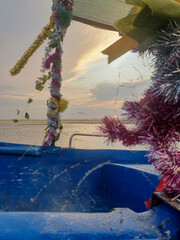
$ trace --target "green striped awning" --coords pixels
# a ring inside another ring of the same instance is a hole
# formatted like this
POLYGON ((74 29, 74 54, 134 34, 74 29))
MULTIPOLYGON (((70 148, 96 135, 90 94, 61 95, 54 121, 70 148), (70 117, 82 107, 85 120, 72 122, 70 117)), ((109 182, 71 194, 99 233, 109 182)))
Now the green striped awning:
POLYGON ((74 0, 73 17, 74 20, 77 21, 96 27, 103 29, 115 31, 117 31, 114 27, 114 23, 115 21, 128 15, 133 5, 129 5, 125 3, 125 0, 74 0))

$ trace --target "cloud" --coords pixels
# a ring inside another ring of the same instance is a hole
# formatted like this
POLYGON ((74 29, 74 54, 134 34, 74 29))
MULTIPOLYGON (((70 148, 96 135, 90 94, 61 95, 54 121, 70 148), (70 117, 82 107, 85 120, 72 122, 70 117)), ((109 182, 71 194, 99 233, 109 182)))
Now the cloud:
POLYGON ((26 100, 27 98, 27 96, 25 95, 18 96, 20 95, 16 96, 18 95, 3 94, 4 95, 0 95, 4 97, 4 98, 15 99, 22 100, 26 100))
POLYGON ((122 83, 116 82, 118 83, 102 82, 98 84, 92 89, 91 88, 92 97, 97 101, 117 101, 134 100, 140 97, 144 90, 148 87, 149 81, 147 80, 141 81, 137 81, 133 80, 131 81, 122 83))
POLYGON ((63 113, 62 118, 65 119, 69 119, 67 118, 74 119, 84 119, 101 118, 106 115, 112 116, 115 115, 119 115, 121 112, 121 110, 116 108, 112 108, 112 106, 111 105, 107 106, 105 105, 94 107, 81 106, 69 105, 68 110, 63 113))
POLYGON ((14 90, 17 89, 13 86, 9 84, 9 85, 4 84, 0 84, 0 94, 2 91, 2 93, 6 92, 10 90, 14 90))
POLYGON ((119 38, 118 34, 114 32, 100 30, 80 23, 73 22, 72 25, 68 31, 65 39, 64 48, 66 50, 64 53, 64 62, 63 64, 64 68, 64 72, 63 76, 64 76, 65 84, 74 80, 81 79, 81 75, 87 72, 92 66, 92 64, 105 57, 103 55, 101 52, 104 48, 108 46, 112 43, 119 38))
POLYGON ((69 98, 69 109, 65 112, 64 116, 76 118, 81 117, 78 112, 84 113, 87 117, 92 116, 101 117, 105 115, 116 115, 122 113, 121 108, 123 105, 125 100, 138 100, 145 89, 147 88, 150 81, 146 80, 142 81, 138 79, 133 80, 135 79, 123 82, 103 82, 99 83, 93 88, 92 88, 88 94, 83 94, 83 89, 74 88, 74 95, 69 98), (74 114, 71 116, 70 111, 74 114))
POLYGON ((108 108, 112 108, 116 109, 117 108, 122 107, 122 106, 124 102, 123 100, 119 101, 107 101, 95 103, 93 104, 94 103, 87 105, 88 108, 92 108, 96 107, 94 108, 101 107, 108 108))

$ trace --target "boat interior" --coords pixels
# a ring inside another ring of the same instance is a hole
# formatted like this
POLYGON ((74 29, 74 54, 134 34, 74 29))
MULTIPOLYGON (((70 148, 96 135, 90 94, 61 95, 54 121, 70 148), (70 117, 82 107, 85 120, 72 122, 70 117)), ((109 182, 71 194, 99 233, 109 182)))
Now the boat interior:
POLYGON ((128 208, 136 212, 141 212, 146 211, 145 203, 151 196, 159 182, 159 178, 152 165, 149 164, 144 152, 140 152, 121 150, 89 150, 62 148, 53 148, 23 145, 9 144, 1 144, 0 148, 1 154, 0 194, 1 211, 30 211, 53 212, 108 212, 115 208, 128 208))

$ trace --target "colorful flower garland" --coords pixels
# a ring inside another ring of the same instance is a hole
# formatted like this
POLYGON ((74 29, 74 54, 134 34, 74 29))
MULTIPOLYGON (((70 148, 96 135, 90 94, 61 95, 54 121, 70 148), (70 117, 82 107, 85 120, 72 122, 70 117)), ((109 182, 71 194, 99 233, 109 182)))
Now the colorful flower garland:
MULTIPOLYGON (((48 114, 47 112, 48 121, 45 139, 43 143, 45 145, 54 145, 58 139, 60 135, 62 129, 62 125, 60 119, 60 112, 62 112, 66 109, 68 105, 68 101, 63 99, 61 93, 60 95, 60 90, 62 82, 61 70, 62 68, 62 50, 61 43, 63 40, 66 30, 69 26, 72 19, 72 12, 73 0, 53 0, 52 10, 53 12, 53 21, 55 25, 55 29, 49 33, 49 39, 48 48, 46 48, 45 59, 43 59, 43 70, 49 70, 51 66, 51 71, 48 73, 51 78, 50 91, 51 97, 48 101, 48 114), (54 50, 54 54, 53 52, 50 56, 51 50, 54 50), (56 131, 59 130, 59 132, 56 131)), ((43 80, 40 79, 36 86, 43 80)))

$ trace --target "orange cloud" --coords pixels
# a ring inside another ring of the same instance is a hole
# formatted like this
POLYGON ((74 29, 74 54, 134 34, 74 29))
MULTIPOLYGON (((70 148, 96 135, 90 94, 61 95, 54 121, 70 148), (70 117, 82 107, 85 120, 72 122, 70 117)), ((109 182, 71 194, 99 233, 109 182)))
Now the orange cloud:
MULTIPOLYGON (((79 57, 75 59, 74 60, 75 60, 74 64, 69 62, 69 65, 73 65, 73 68, 71 69, 72 75, 67 77, 65 76, 66 81, 63 83, 66 84, 77 79, 78 77, 84 73, 86 73, 91 66, 92 63, 96 62, 96 61, 105 57, 101 52, 101 51, 119 38, 118 34, 116 32, 101 30, 89 26, 83 25, 82 26, 84 31, 79 40, 79 41, 73 51, 73 56, 69 56, 69 61, 72 61, 75 56, 79 57), (79 51, 78 53, 76 52, 79 51)), ((71 35, 72 37, 72 32, 71 35)))
POLYGON ((116 109, 120 107, 122 107, 122 106, 124 102, 125 101, 122 100, 118 101, 107 101, 91 104, 86 106, 89 107, 105 107, 109 108, 110 107, 114 109, 116 109))

